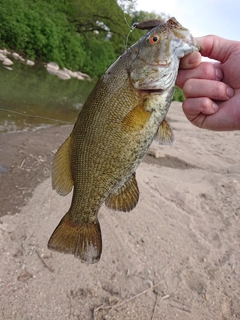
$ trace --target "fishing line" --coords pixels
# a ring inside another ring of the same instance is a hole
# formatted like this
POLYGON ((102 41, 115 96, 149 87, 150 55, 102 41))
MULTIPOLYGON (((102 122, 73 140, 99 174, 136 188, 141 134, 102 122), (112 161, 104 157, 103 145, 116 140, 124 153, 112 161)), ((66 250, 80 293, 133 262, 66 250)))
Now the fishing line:
POLYGON ((129 24, 126 18, 126 14, 124 11, 124 17, 125 23, 126 23, 130 30, 128 33, 127 38, 126 36, 126 40, 125 44, 127 50, 128 47, 128 40, 130 35, 136 27, 136 26, 135 22, 131 27, 129 24))
POLYGON ((74 123, 62 120, 60 120, 52 118, 46 117, 35 115, 33 115, 21 112, 11 110, 3 108, 0 108, 0 111, 3 111, 12 113, 28 117, 38 118, 40 119, 49 120, 57 122, 65 123, 66 124, 71 124, 71 125, 74 123))
POLYGON ((132 28, 129 24, 126 18, 126 13, 124 11, 124 19, 127 25, 130 29, 132 28))

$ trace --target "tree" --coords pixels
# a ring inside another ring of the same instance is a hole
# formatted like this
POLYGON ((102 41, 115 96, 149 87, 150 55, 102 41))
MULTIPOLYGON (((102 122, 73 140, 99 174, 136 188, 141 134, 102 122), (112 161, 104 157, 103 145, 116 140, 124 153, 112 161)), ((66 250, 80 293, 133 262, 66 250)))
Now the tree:
POLYGON ((152 13, 134 11, 136 0, 120 0, 120 4, 115 0, 12 0, 1 0, 0 11, 0 47, 6 47, 19 52, 32 59, 38 58, 44 61, 55 61, 60 65, 75 70, 81 70, 88 73, 92 76, 102 74, 113 61, 129 46, 138 40, 146 32, 136 29, 130 32, 134 22, 163 17, 152 13))

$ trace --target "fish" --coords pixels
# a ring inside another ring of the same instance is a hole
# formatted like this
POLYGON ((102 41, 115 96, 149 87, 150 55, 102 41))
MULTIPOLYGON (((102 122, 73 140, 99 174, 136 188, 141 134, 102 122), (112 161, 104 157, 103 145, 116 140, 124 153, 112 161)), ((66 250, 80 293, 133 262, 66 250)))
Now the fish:
POLYGON ((151 19, 153 20, 146 20, 139 23, 140 22, 135 22, 132 27, 135 28, 142 30, 149 30, 154 28, 155 27, 159 26, 159 25, 164 23, 164 21, 155 19, 151 19))
POLYGON ((139 25, 150 30, 120 56, 99 79, 82 108, 71 133, 55 154, 52 165, 52 186, 60 195, 65 196, 73 189, 72 201, 69 209, 55 229, 48 242, 48 248, 52 250, 73 255, 87 264, 92 264, 99 261, 102 251, 102 239, 100 225, 98 219, 98 212, 103 203, 110 209, 129 213, 137 205, 139 198, 139 190, 136 178, 136 170, 154 139, 160 144, 172 144, 174 140, 172 128, 165 118, 171 103, 180 60, 183 56, 199 50, 199 46, 189 30, 184 27, 173 17, 164 23, 156 23, 152 21, 139 25))

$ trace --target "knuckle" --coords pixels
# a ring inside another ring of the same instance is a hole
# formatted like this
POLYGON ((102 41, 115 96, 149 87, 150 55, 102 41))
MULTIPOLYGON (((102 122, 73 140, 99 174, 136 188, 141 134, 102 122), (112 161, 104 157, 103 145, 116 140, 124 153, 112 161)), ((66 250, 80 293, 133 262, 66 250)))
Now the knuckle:
POLYGON ((200 110, 199 111, 204 114, 210 113, 209 112, 210 107, 211 109, 212 102, 209 98, 205 97, 203 97, 203 99, 202 97, 199 105, 200 109, 199 107, 200 110))
POLYGON ((213 64, 209 62, 203 62, 201 65, 201 69, 202 75, 204 79, 215 79, 216 75, 216 73, 215 68, 213 64))
POLYGON ((220 82, 218 83, 216 83, 214 89, 214 99, 219 100, 221 100, 226 98, 226 85, 224 83, 220 82))
POLYGON ((183 88, 182 89, 185 97, 187 98, 191 96, 194 90, 195 79, 189 79, 183 84, 183 88))

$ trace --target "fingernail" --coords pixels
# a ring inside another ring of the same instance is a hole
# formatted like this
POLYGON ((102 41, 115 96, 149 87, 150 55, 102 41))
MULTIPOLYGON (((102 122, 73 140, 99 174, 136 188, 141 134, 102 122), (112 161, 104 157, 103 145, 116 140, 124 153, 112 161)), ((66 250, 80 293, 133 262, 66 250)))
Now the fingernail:
POLYGON ((223 74, 221 69, 217 68, 215 69, 216 75, 216 79, 218 80, 222 80, 223 78, 223 74))
POLYGON ((213 108, 214 114, 217 110, 218 112, 219 106, 217 104, 213 103, 213 108))
POLYGON ((231 87, 227 87, 227 88, 226 92, 228 97, 230 98, 233 97, 234 93, 234 91, 231 87))

